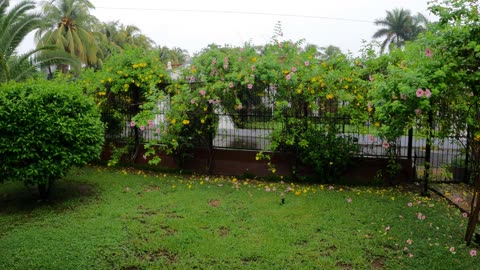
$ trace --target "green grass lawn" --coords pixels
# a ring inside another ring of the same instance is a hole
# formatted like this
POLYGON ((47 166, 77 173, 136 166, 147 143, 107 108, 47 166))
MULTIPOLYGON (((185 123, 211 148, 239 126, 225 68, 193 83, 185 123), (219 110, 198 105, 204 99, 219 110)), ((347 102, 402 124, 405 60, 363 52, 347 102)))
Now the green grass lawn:
POLYGON ((116 170, 99 167, 89 167, 74 170, 58 185, 51 202, 38 202, 32 198, 32 192, 18 183, 0 184, 0 269, 317 269, 480 269, 480 258, 470 256, 470 251, 479 247, 466 247, 462 241, 467 221, 457 209, 450 206, 443 200, 419 198, 413 193, 371 187, 307 186, 216 177, 172 175, 131 170, 116 170), (281 193, 284 193, 285 204, 281 204, 281 193))

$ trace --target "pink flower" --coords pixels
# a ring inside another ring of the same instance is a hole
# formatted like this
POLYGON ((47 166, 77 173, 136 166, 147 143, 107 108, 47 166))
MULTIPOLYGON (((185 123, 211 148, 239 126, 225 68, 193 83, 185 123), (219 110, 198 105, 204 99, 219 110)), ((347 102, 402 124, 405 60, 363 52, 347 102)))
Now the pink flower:
POLYGON ((229 84, 229 88, 233 88, 234 86, 234 85, 231 81, 229 84))
POLYGON ((414 242, 410 239, 407 239, 406 242, 409 246, 410 245, 414 242))
POLYGON ((225 70, 228 69, 228 65, 226 64, 224 64, 223 67, 225 70))
POLYGON ((425 91, 425 95, 428 99, 431 95, 431 93, 430 89, 427 88, 425 91))
POLYGON ((291 71, 292 69, 292 72, 296 72, 297 70, 297 68, 296 67, 292 67, 291 71))
POLYGON ((428 57, 432 57, 432 53, 430 49, 428 47, 425 51, 426 56, 428 57))
POLYGON ((419 87, 416 91, 416 96, 418 97, 422 97, 424 94, 424 90, 420 88, 419 87))
POLYGON ((473 248, 470 252, 470 256, 474 257, 477 256, 477 251, 474 249, 473 248))
POLYGON ((335 188, 333 186, 329 186, 328 188, 329 190, 333 190, 335 188))
POLYGON ((195 104, 195 99, 191 99, 190 103, 191 101, 191 104, 195 104))
POLYGON ((136 125, 137 124, 133 121, 131 121, 130 124, 131 127, 135 127, 136 125))
POLYGON ((422 112, 423 111, 419 108, 415 109, 414 111, 416 115, 420 115, 422 112))
POLYGON ((388 149, 390 146, 388 142, 386 141, 384 141, 382 145, 383 148, 388 149))
POLYGON ((214 102, 214 100, 213 99, 209 99, 208 103, 209 101, 209 104, 213 104, 214 102))
POLYGON ((145 126, 142 125, 140 128, 140 130, 144 131, 145 130, 145 126))
POLYGON ((158 133, 156 134, 160 133, 160 128, 157 128, 155 131, 155 133, 158 133))
POLYGON ((370 142, 373 143, 375 141, 375 137, 373 135, 369 134, 368 137, 370 142))
POLYGON ((385 229, 386 232, 390 231, 391 227, 389 226, 388 225, 385 229))
POLYGON ((289 74, 286 75, 286 80, 290 80, 291 79, 291 75, 289 74))
POLYGON ((215 65, 217 61, 216 58, 213 58, 212 61, 212 65, 215 65))
POLYGON ((253 88, 253 84, 250 84, 250 82, 247 86, 248 89, 252 89, 253 88))
POLYGON ((206 92, 205 90, 200 90, 199 93, 203 96, 205 96, 206 92))
POLYGON ((402 93, 401 95, 400 93, 400 97, 402 100, 406 100, 407 99, 407 95, 402 93))
POLYGON ((417 218, 421 220, 425 220, 426 217, 424 217, 426 216, 421 213, 417 213, 417 218))
POLYGON ((270 192, 271 191, 270 187, 266 187, 265 190, 266 192, 270 192))
POLYGON ((352 198, 348 198, 345 200, 349 203, 353 202, 352 201, 352 198))
POLYGON ((411 253, 410 252, 408 256, 411 258, 415 256, 411 253))
POLYGON ((468 213, 464 212, 463 214, 462 212, 462 217, 465 218, 469 217, 468 216, 468 213))
POLYGON ((453 253, 455 252, 455 247, 450 247, 449 250, 452 254, 453 253))
POLYGON ((309 66, 310 65, 309 61, 305 61, 304 64, 305 66, 309 66))
POLYGON ((406 205, 408 205, 408 207, 412 207, 413 205, 414 204, 410 202, 406 205))
POLYGON ((253 71, 255 70, 255 66, 253 64, 251 67, 252 72, 253 71))
POLYGON ((243 107, 240 103, 238 106, 237 104, 237 109, 239 110, 243 109, 243 107))
POLYGON ((369 81, 374 81, 374 77, 370 75, 369 76, 369 81))

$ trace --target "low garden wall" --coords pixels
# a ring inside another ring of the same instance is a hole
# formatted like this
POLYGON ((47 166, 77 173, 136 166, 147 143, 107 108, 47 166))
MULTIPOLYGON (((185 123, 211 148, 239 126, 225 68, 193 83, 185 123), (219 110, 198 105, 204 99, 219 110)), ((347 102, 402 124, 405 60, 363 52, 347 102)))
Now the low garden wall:
MULTIPOLYGON (((283 176, 289 178, 293 176, 292 168, 295 167, 293 154, 285 153, 273 153, 271 162, 275 165, 275 173, 272 173, 267 160, 256 160, 256 155, 259 151, 248 150, 226 149, 212 149, 211 152, 207 149, 203 148, 196 148, 193 154, 193 158, 188 159, 185 163, 182 169, 199 174, 224 175, 235 176, 256 177, 283 176)), ((400 172, 392 179, 387 179, 385 174, 388 159, 380 157, 357 157, 353 161, 351 166, 340 179, 334 179, 343 183, 354 184, 369 184, 383 182, 387 184, 395 184, 414 181, 414 170, 412 167, 412 160, 408 159, 401 159, 399 162, 401 166, 400 172)), ((142 144, 133 162, 134 165, 145 165, 169 169, 180 169, 173 157, 165 154, 160 154, 161 162, 157 165, 148 165, 148 158, 144 157, 145 151, 142 144)), ((296 171, 297 175, 314 177, 312 171, 308 168, 297 166, 296 171)), ((102 156, 102 160, 108 160, 111 155, 110 147, 105 147, 102 156)))

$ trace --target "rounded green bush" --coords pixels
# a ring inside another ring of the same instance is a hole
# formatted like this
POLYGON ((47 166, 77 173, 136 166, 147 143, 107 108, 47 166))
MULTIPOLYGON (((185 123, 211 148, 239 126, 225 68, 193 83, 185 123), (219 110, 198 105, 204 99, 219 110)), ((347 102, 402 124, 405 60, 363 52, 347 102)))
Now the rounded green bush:
POLYGON ((100 114, 93 100, 82 93, 81 89, 74 83, 63 81, 55 81, 37 80, 24 83, 11 82, 0 86, 0 175, 0 182, 7 181, 22 181, 27 185, 37 185, 42 196, 46 196, 53 182, 66 174, 73 165, 82 165, 98 156, 101 152, 104 140, 104 128, 100 118, 100 114))

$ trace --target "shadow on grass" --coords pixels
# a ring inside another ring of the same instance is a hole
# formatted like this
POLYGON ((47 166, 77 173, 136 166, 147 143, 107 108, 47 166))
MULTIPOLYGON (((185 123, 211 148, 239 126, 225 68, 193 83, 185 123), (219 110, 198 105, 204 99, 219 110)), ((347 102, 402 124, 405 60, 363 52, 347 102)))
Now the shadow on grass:
POLYGON ((54 186, 50 196, 47 200, 41 200, 38 191, 36 187, 26 187, 20 183, 9 183, 5 185, 9 185, 6 189, 0 190, 0 214, 27 214, 36 210, 46 209, 62 211, 63 210, 70 210, 80 205, 98 198, 100 191, 96 186, 91 184, 71 181, 59 181, 54 186))

